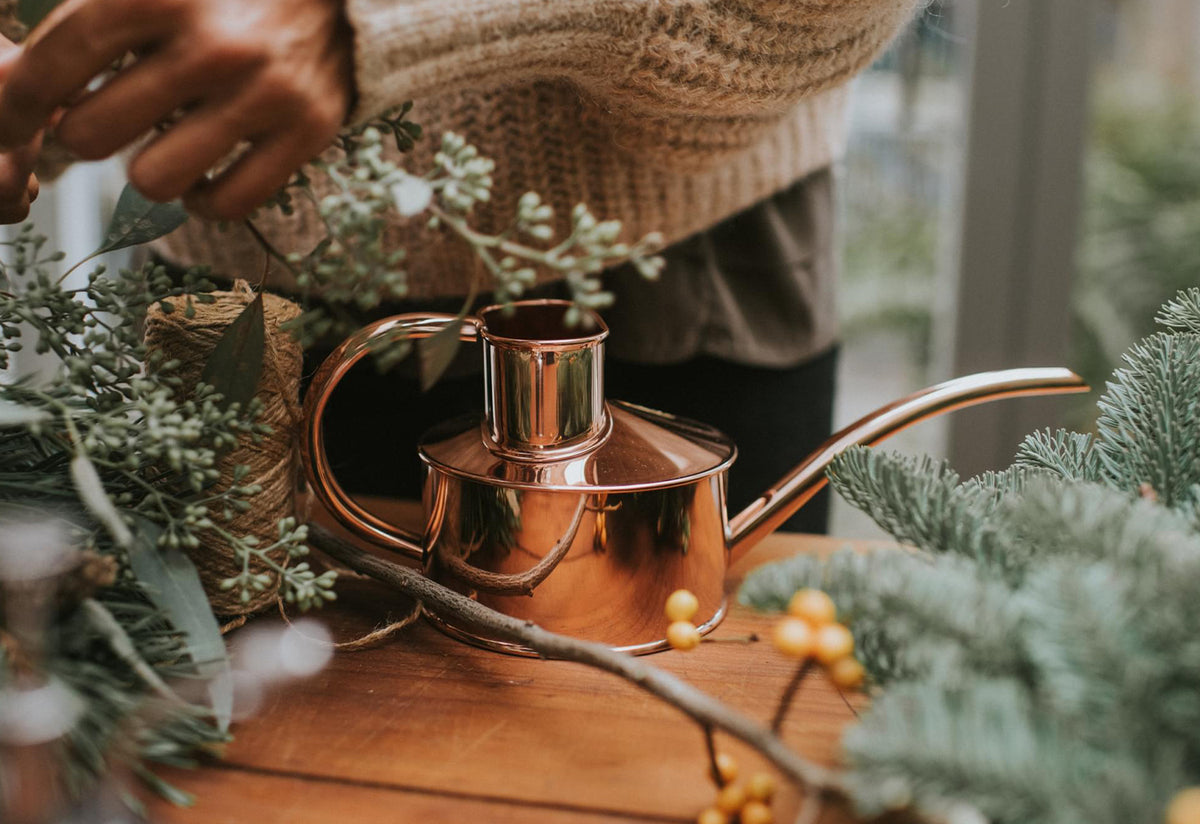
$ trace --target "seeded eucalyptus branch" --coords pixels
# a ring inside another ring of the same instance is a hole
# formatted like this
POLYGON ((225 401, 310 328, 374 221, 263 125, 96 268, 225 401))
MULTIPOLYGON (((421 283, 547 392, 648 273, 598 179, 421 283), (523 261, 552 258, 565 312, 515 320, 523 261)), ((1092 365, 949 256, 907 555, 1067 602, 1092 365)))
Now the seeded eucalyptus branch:
MULTIPOLYGON (((347 305, 366 312, 386 301, 404 298, 408 293, 408 276, 403 267, 406 251, 386 245, 383 229, 396 220, 427 220, 431 227, 449 230, 475 252, 493 282, 475 285, 475 290, 490 288, 501 303, 517 299, 536 282, 538 269, 564 280, 577 307, 600 309, 612 304, 612 294, 604 290, 599 276, 603 269, 626 260, 649 280, 658 277, 664 262, 656 253, 663 239, 653 233, 632 244, 620 241, 621 222, 597 219, 583 203, 572 211, 570 233, 555 244, 552 209, 534 192, 523 194, 507 227, 495 235, 481 232, 470 223, 475 207, 492 199, 494 162, 454 132, 443 135, 431 169, 422 174, 408 171, 385 154, 388 132, 403 152, 420 136, 420 129, 406 120, 407 106, 346 137, 341 142, 345 151, 334 160, 314 162, 313 167, 333 188, 318 200, 309 185, 308 172, 292 183, 296 192, 311 199, 327 235, 309 254, 289 254, 285 260, 305 295, 319 294, 326 306, 347 305)), ((327 335, 350 333, 352 321, 340 319, 327 308, 310 308, 294 326, 302 343, 308 344, 327 335)), ((385 364, 409 353, 407 340, 384 341, 376 350, 385 364)), ((570 324, 583 323, 588 315, 573 307, 566 320, 570 324)), ((446 336, 446 345, 455 345, 458 338, 446 336)))
MULTIPOLYGON (((70 289, 59 284, 51 268, 62 256, 42 253, 46 242, 27 225, 8 246, 12 262, 0 264, 8 290, 0 294, 0 367, 33 335, 35 352, 54 356, 54 375, 42 383, 22 382, 0 385, 0 408, 8 411, 0 435, 0 500, 46 500, 72 496, 72 488, 114 540, 136 518, 155 526, 156 541, 163 549, 196 548, 205 532, 219 536, 248 570, 251 559, 281 576, 283 596, 305 609, 331 597, 331 577, 317 575, 304 564, 278 565, 267 553, 281 548, 293 559, 308 553, 302 528, 281 529, 279 541, 262 549, 253 537, 234 533, 226 526, 237 514, 248 510, 260 487, 247 481, 248 467, 236 468, 231 486, 216 491, 219 458, 242 438, 258 439, 269 430, 257 421, 258 403, 228 403, 203 383, 183 398, 177 364, 146 348, 140 336, 147 309, 154 304, 166 313, 194 314, 194 304, 212 302, 211 284, 192 271, 178 284, 162 267, 153 265, 109 275, 102 266, 92 271, 85 286, 70 289)), ((240 587, 245 600, 263 585, 260 579, 245 573, 227 584, 240 587)))

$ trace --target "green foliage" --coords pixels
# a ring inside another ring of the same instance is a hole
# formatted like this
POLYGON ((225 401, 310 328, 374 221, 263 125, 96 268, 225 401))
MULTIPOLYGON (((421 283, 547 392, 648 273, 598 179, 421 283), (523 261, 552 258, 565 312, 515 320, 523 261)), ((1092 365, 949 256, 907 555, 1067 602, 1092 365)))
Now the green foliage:
POLYGON ((188 218, 188 214, 178 202, 160 203, 149 201, 127 183, 119 197, 104 238, 96 251, 92 253, 91 257, 108 252, 142 244, 166 235, 184 223, 188 218))
MULTIPOLYGON (((146 351, 140 337, 147 307, 183 305, 213 300, 204 290, 212 287, 194 275, 178 285, 159 267, 123 271, 113 278, 97 268, 84 288, 66 289, 51 276, 50 267, 59 256, 41 257, 42 240, 25 229, 11 243, 13 262, 1 266, 13 291, 0 294, 0 365, 6 363, 8 353, 22 349, 22 336, 31 331, 36 337, 35 351, 53 356, 58 371, 42 386, 28 382, 0 385, 0 403, 43 413, 32 424, 0 430, 0 501, 78 498, 97 519, 109 525, 107 539, 127 549, 120 522, 106 516, 101 498, 106 496, 126 520, 134 514, 162 530, 156 542, 164 548, 198 547, 201 533, 212 532, 230 544, 236 558, 261 562, 281 577, 285 593, 304 607, 317 604, 326 597, 307 598, 318 578, 305 566, 277 564, 249 536, 235 535, 224 526, 239 512, 248 510, 260 487, 247 481, 248 468, 237 469, 233 485, 218 493, 209 488, 219 479, 218 459, 242 437, 259 438, 266 430, 257 421, 257 404, 228 403, 209 386, 201 385, 184 398, 174 364, 146 351), (84 482, 94 474, 100 485, 84 482)), ((281 543, 294 558, 308 553, 302 537, 291 536, 281 543)))
POLYGON ((1167 329, 1132 348, 1106 388, 1096 435, 1038 432, 1025 439, 1012 469, 963 482, 946 466, 858 448, 841 455, 830 468, 831 485, 865 511, 911 550, 842 551, 825 562, 801 557, 760 569, 746 580, 740 598, 759 609, 780 611, 796 588, 815 586, 830 592, 855 635, 859 655, 878 691, 871 709, 844 739, 852 796, 867 814, 911 806, 949 820, 1071 824, 1160 820, 1168 800, 1182 787, 1200 782, 1200 577, 1200 337, 1195 331, 1197 289, 1179 294, 1158 316, 1167 329))
MULTIPOLYGON (((648 278, 656 277, 664 264, 654 253, 662 239, 652 234, 632 244, 620 241, 621 223, 599 220, 581 203, 572 211, 570 234, 554 244, 553 210, 534 192, 523 194, 509 225, 497 234, 480 233, 470 224, 474 207, 491 200, 493 161, 453 132, 443 135, 433 168, 420 175, 406 170, 385 152, 385 130, 405 149, 419 132, 386 117, 344 140, 347 150, 334 159, 315 162, 312 170, 330 183, 333 191, 313 203, 327 235, 309 254, 291 254, 285 259, 305 297, 319 293, 326 306, 310 308, 292 326, 304 345, 327 336, 354 331, 357 316, 344 308, 367 312, 386 300, 403 299, 409 290, 403 250, 388 244, 384 229, 398 220, 422 219, 450 231, 475 252, 492 283, 476 283, 464 302, 464 313, 478 291, 491 288, 500 303, 517 299, 535 282, 538 267, 565 280, 576 307, 601 308, 610 304, 613 296, 602 289, 599 275, 604 268, 626 259, 648 278)), ((423 343, 429 381, 452 359, 459 336, 449 334, 423 343)), ((411 352, 409 340, 380 338, 374 346, 382 366, 387 366, 411 352)), ((576 324, 586 317, 574 306, 566 320, 576 324)), ((297 191, 311 198, 312 190, 302 184, 297 191)))
MULTIPOLYGON (((140 681, 127 662, 120 658, 82 610, 73 610, 61 616, 50 635, 57 652, 46 664, 82 701, 83 713, 61 745, 65 751, 60 761, 71 792, 81 794, 113 767, 112 760, 124 753, 135 754, 146 761, 176 766, 192 766, 199 754, 213 752, 229 738, 215 723, 210 710, 173 701, 134 686, 140 681), (137 723, 138 719, 152 719, 155 723, 137 723)), ((186 648, 186 639, 146 597, 143 588, 131 578, 123 577, 97 597, 129 635, 138 658, 164 678, 188 680, 196 675, 186 648)), ((0 656, 0 682, 7 668, 0 656)))
MULTIPOLYGON (((305 609, 332 598, 333 572, 317 575, 301 558, 308 553, 305 528, 289 520, 280 523, 278 540, 266 547, 228 527, 236 514, 249 509, 261 488, 249 478, 249 467, 237 467, 231 486, 217 490, 218 460, 243 438, 257 439, 267 430, 257 421, 258 405, 244 397, 225 398, 205 384, 183 391, 176 364, 148 351, 140 338, 149 306, 191 313, 195 303, 211 302, 210 285, 195 271, 178 284, 159 266, 108 274, 98 267, 80 288, 65 288, 55 269, 61 255, 44 253, 45 241, 26 227, 7 246, 0 270, 7 290, 0 292, 0 364, 27 345, 46 356, 47 370, 35 379, 0 383, 0 530, 12 529, 11 512, 52 514, 68 526, 65 542, 113 564, 118 581, 98 584, 95 596, 67 598, 46 631, 44 668, 61 679, 84 710, 64 741, 64 770, 78 791, 107 769, 108 759, 129 755, 176 764, 222 740, 231 715, 232 683, 224 643, 195 569, 180 550, 198 546, 202 537, 215 536, 243 565, 243 572, 224 583, 247 598, 265 587, 264 574, 249 571, 252 560, 279 576, 283 597, 305 609), (210 690, 207 708, 184 703, 164 686, 168 678, 202 679, 210 690), (290 558, 284 565, 269 557, 278 549, 290 558)), ((9 662, 0 659, 0 690, 11 675, 9 662)))
POLYGON ((199 379, 221 396, 221 403, 227 405, 236 403, 245 408, 256 394, 263 367, 266 334, 263 297, 260 291, 226 329, 210 354, 199 379))
POLYGON ((1171 329, 1196 333, 1200 333, 1200 288, 1194 287, 1177 294, 1176 298, 1164 305, 1156 317, 1156 321, 1161 325, 1171 329))

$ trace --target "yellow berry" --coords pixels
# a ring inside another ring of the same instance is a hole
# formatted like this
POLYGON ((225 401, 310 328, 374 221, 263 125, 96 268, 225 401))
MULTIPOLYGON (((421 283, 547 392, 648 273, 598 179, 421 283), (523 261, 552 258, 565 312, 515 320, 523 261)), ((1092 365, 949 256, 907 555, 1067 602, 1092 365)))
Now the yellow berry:
POLYGON ((687 621, 675 621, 668 626, 667 637, 668 643, 677 650, 688 651, 696 648, 701 643, 701 637, 698 629, 691 623, 687 621))
POLYGON ((769 802, 774 794, 776 787, 774 778, 770 774, 761 772, 752 775, 747 785, 747 796, 754 801, 769 802))
POLYGON ((778 623, 775 629, 773 640, 775 647, 783 654, 793 658, 802 659, 806 658, 813 652, 814 634, 810 626, 803 620, 796 618, 785 618, 778 623))
POLYGON ((687 589, 680 589, 673 592, 667 599, 665 605, 665 615, 671 622, 689 621, 694 617, 700 607, 697 597, 687 589))
POLYGON ((830 624, 817 629, 813 643, 813 654, 822 664, 829 665, 838 660, 847 657, 853 652, 854 646, 853 636, 848 628, 841 624, 830 624))
POLYGON ((714 807, 710 807, 703 810, 697 818, 697 824, 728 824, 729 818, 724 812, 714 807))
POLYGON ((730 784, 722 788, 718 793, 715 802, 715 807, 722 812, 731 816, 737 814, 742 808, 746 802, 746 793, 742 785, 730 784))
POLYGON ((789 601, 787 611, 790 616, 805 620, 815 628, 832 623, 836 620, 836 607, 832 599, 824 591, 813 589, 803 589, 796 592, 789 601))
POLYGON ((774 819, 771 810, 766 804, 756 800, 749 800, 742 808, 739 815, 739 820, 740 824, 773 824, 774 819))
POLYGON ((736 760, 731 756, 723 752, 717 754, 715 760, 717 771, 722 781, 722 785, 727 784, 733 781, 737 778, 739 770, 736 760))
POLYGON ((847 656, 833 662, 828 668, 828 674, 831 681, 838 687, 842 689, 855 689, 862 685, 865 675, 865 669, 859 661, 851 656, 847 656))
POLYGON ((1165 824, 1200 824, 1200 787, 1192 786, 1183 789, 1176 793, 1169 803, 1165 815, 1165 824))

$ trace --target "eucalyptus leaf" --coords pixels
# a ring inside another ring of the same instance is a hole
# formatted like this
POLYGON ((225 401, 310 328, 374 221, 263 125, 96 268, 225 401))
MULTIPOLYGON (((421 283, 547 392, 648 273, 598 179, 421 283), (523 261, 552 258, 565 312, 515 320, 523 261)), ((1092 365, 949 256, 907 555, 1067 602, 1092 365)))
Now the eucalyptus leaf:
POLYGON ((206 680, 212 708, 221 732, 227 731, 232 716, 233 696, 231 670, 226 648, 197 571, 191 560, 181 550, 157 547, 158 526, 139 517, 137 533, 129 556, 130 567, 153 603, 167 615, 172 625, 184 636, 185 646, 200 676, 206 680))
POLYGON ((148 200, 127 183, 120 195, 103 241, 90 257, 150 241, 168 234, 186 221, 189 215, 178 202, 156 203, 148 200))
POLYGON ((21 426, 46 421, 53 416, 45 410, 21 405, 7 400, 0 399, 0 427, 21 426))
POLYGON ((105 490, 102 482, 94 465, 85 453, 80 452, 73 457, 70 466, 71 477, 81 500, 89 512, 104 526, 119 547, 128 548, 133 541, 131 532, 105 490))
POLYGON ((461 319, 457 319, 430 337, 419 340, 417 344, 420 385, 423 391, 428 391, 440 378, 453 361, 459 349, 461 342, 460 333, 461 319))
POLYGON ((224 405, 239 403, 244 407, 254 397, 262 371, 265 345, 265 326, 263 296, 260 292, 227 328, 209 356, 201 375, 201 381, 211 386, 222 395, 224 405))
POLYGON ((21 23, 30 28, 34 27, 52 11, 62 0, 19 0, 17 8, 17 16, 21 23))

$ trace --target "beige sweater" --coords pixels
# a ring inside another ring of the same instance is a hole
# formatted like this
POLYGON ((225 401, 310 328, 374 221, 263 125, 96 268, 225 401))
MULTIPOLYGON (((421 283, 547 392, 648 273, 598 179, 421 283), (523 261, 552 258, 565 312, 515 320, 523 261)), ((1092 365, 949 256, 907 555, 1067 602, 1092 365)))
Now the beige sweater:
MULTIPOLYGON (((659 230, 670 244, 758 202, 835 159, 845 143, 845 85, 881 51, 920 0, 344 0, 354 35, 358 102, 354 120, 362 120, 404 100, 415 100, 412 116, 428 134, 406 161, 413 170, 426 170, 441 132, 457 131, 496 161, 494 199, 476 218, 485 231, 506 225, 522 192, 537 191, 556 210, 561 231, 574 204, 585 201, 599 217, 621 219, 628 240, 659 230)), ((478 264, 464 244, 416 219, 393 226, 391 240, 407 249, 411 297, 464 293, 478 264)), ((224 229, 192 219, 158 247, 163 256, 182 264, 207 262, 227 277, 262 272, 263 253, 242 228, 224 229)), ((306 252, 321 236, 314 214, 302 211, 287 219, 271 210, 255 221, 280 248, 306 252)))

